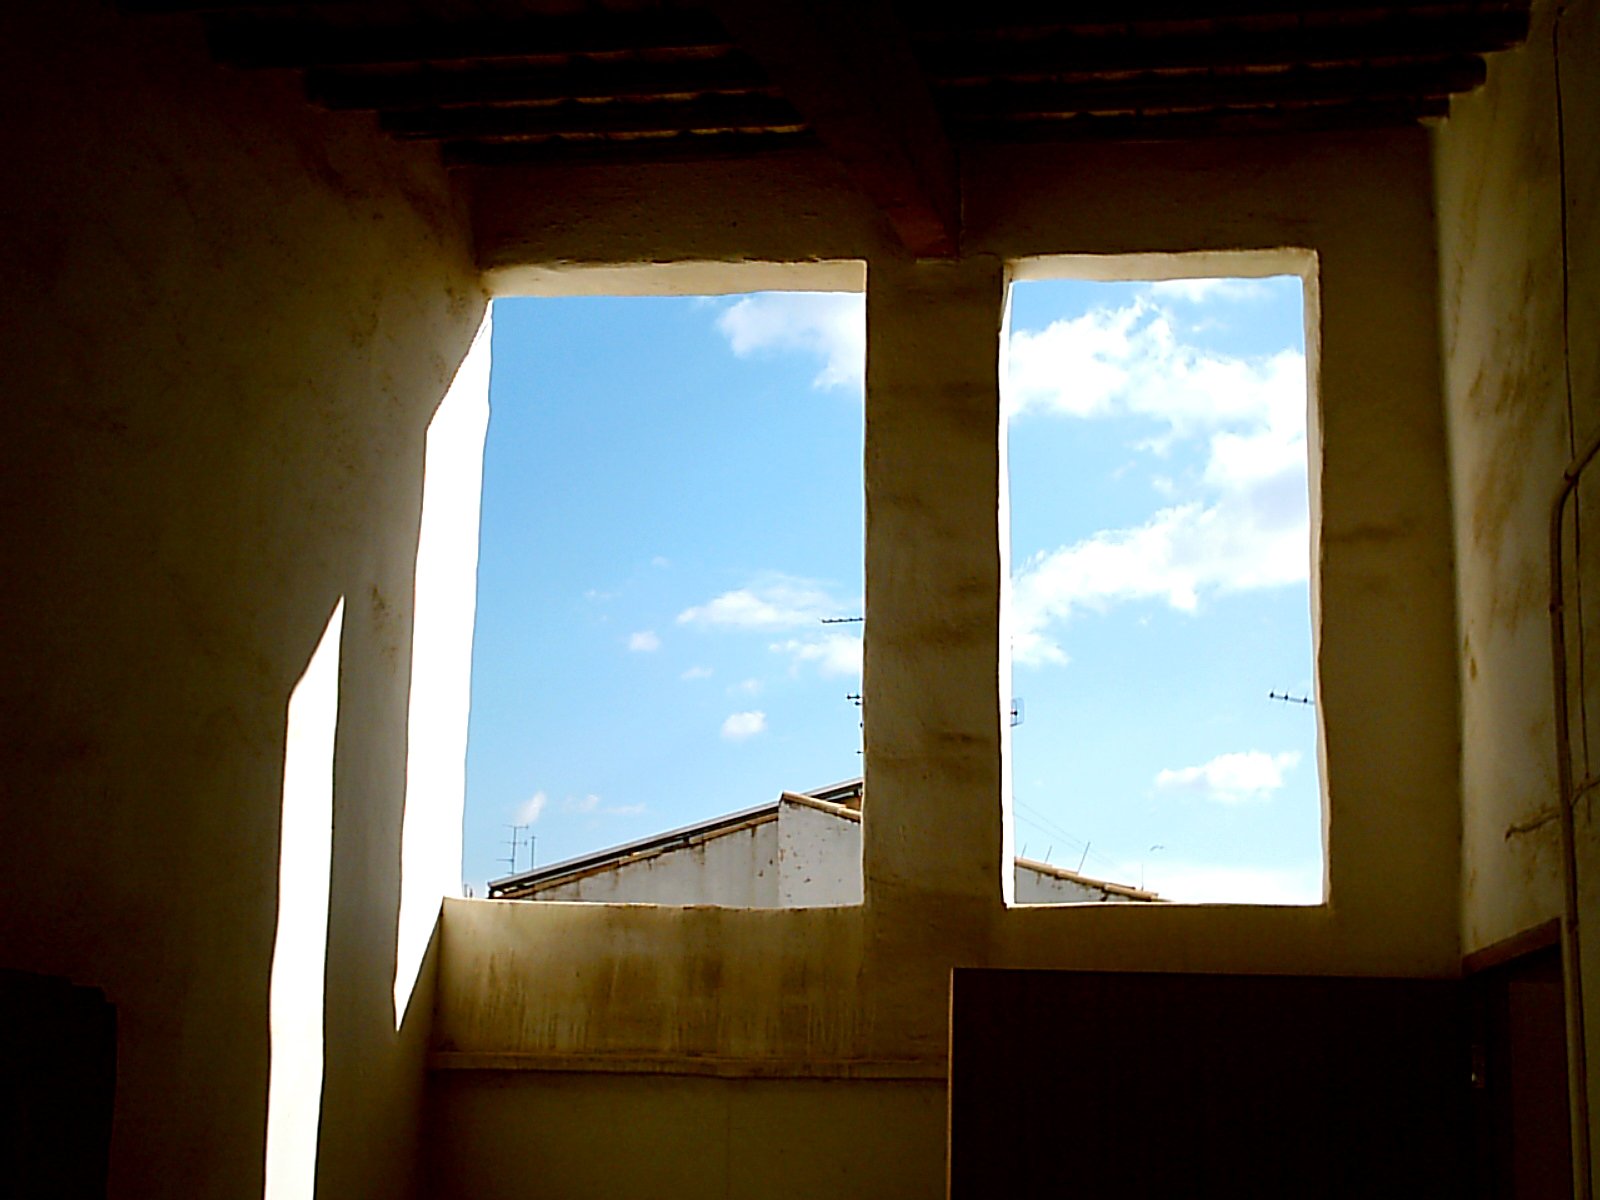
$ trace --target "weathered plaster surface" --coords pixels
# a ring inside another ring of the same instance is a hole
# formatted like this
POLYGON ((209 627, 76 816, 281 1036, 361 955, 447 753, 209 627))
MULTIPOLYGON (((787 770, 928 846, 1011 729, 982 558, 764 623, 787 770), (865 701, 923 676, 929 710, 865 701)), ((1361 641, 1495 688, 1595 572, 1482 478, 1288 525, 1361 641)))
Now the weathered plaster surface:
POLYGON ((777 820, 768 821, 685 846, 623 862, 539 892, 538 902, 564 901, 649 903, 674 905, 707 904, 749 907, 776 907, 779 903, 779 833, 777 820))
MULTIPOLYGON (((1436 280, 1427 136, 1415 132, 1291 142, 1249 139, 1181 147, 996 150, 968 156, 968 256, 955 263, 908 263, 868 226, 756 229, 774 163, 708 167, 700 189, 671 172, 659 193, 641 171, 635 196, 601 196, 617 180, 588 181, 576 193, 603 202, 564 222, 480 225, 479 253, 502 271, 527 252, 567 264, 602 258, 617 245, 640 259, 857 256, 868 261, 866 754, 865 905, 860 908, 754 912, 452 902, 447 906, 438 1015, 441 1050, 539 1063, 632 1061, 643 1053, 748 1064, 752 1074, 779 1074, 810 1061, 938 1065, 946 1051, 947 975, 953 965, 1450 974, 1458 965, 1458 718, 1451 524, 1438 370, 1436 280), (1313 418, 1320 707, 1324 720, 1331 901, 1323 907, 1008 906, 1003 775, 1006 670, 1000 631, 1005 535, 997 374, 1008 270, 1051 270, 1042 257, 1138 254, 1126 274, 1193 274, 1247 250, 1263 274, 1291 265, 1308 274, 1308 312, 1322 314, 1308 350, 1319 387, 1313 418), (669 221, 670 195, 705 192, 742 217, 736 232, 690 214, 653 245, 629 240, 635 219, 669 221), (1196 249, 1225 256, 1175 261, 1165 256, 1196 249)), ((474 1110, 511 1085, 492 1072, 439 1070, 433 1096, 446 1109, 474 1110)), ((671 1099, 635 1094, 628 1118, 660 1122, 671 1099)), ((891 1147, 903 1130, 866 1122, 856 1135, 891 1147)), ((517 208, 505 183, 488 197, 500 221, 517 208)), ((484 1148, 444 1150, 457 1162, 484 1148)))
POLYGON ((1193 964, 1268 969, 1453 971, 1457 956, 1458 739, 1451 525, 1439 394, 1434 252, 1427 137, 1417 132, 1286 141, 1246 139, 1178 146, 999 149, 968 155, 967 258, 959 264, 906 264, 870 224, 836 214, 823 237, 768 202, 789 170, 807 197, 816 167, 761 160, 640 174, 633 192, 607 172, 558 177, 589 203, 577 215, 547 221, 514 202, 516 181, 503 179, 479 193, 479 255, 500 271, 528 254, 562 264, 605 259, 866 257, 869 264, 868 529, 867 764, 876 806, 866 821, 868 997, 881 970, 896 1043, 933 1053, 943 1044, 943 972, 955 961, 1014 961, 1061 965, 1193 964), (1332 906, 1307 913, 1171 909, 1142 915, 1137 938, 1111 913, 1008 911, 1002 906, 1002 657, 995 630, 1003 572, 996 374, 1007 262, 1033 272, 1053 256, 1130 255, 1128 274, 1180 274, 1216 267, 1162 256, 1270 251, 1261 269, 1276 269, 1284 247, 1303 270, 1313 270, 1307 309, 1322 316, 1309 350, 1320 392, 1313 414, 1316 589, 1332 906))
POLYGON ((443 1051, 708 1056, 778 1059, 859 1057, 864 1040, 854 995, 862 958, 862 922, 853 908, 765 909, 449 900, 446 909, 434 1044, 443 1051))
POLYGON ((861 904, 863 895, 861 826, 859 819, 783 798, 780 804, 778 825, 779 847, 779 904, 786 907, 861 904))
MULTIPOLYGON (((1551 507, 1568 460, 1600 427, 1600 342, 1594 337, 1594 314, 1600 310, 1600 152, 1592 132, 1600 125, 1600 7, 1591 1, 1569 4, 1561 23, 1561 87, 1566 129, 1568 342, 1564 336, 1560 144, 1558 140, 1553 4, 1537 4, 1527 45, 1492 60, 1486 87, 1453 103, 1451 118, 1435 136, 1443 357, 1455 496, 1462 720, 1463 864, 1461 915, 1463 950, 1478 950, 1556 916, 1562 906, 1549 615, 1549 524, 1551 507), (1570 345, 1570 405, 1565 352, 1570 345)), ((1600 469, 1590 467, 1566 521, 1568 663, 1575 778, 1600 769, 1600 469)), ((1591 1062, 1600 1027, 1600 836, 1591 799, 1577 810, 1585 992, 1591 1062)), ((1600 1111, 1600 1092, 1591 1069, 1591 1112, 1600 1111)))
MULTIPOLYGON (((1600 428, 1600 352, 1582 315, 1572 341, 1573 409, 1568 412, 1563 364, 1561 231, 1551 6, 1542 6, 1527 47, 1495 59, 1485 89, 1455 102, 1450 121, 1436 137, 1441 263, 1442 338, 1457 508, 1456 527, 1460 581, 1464 822, 1463 938, 1469 952, 1553 916, 1559 905, 1556 822, 1549 820, 1523 833, 1514 830, 1554 811, 1555 767, 1548 612, 1550 507, 1573 448, 1600 428)), ((1564 21, 1563 86, 1566 103, 1572 307, 1577 314, 1591 312, 1600 292, 1600 257, 1594 213, 1600 201, 1600 156, 1587 133, 1600 118, 1600 89, 1587 65, 1599 41, 1593 4, 1575 6, 1564 21)), ((1569 519, 1568 562, 1586 583, 1586 628, 1595 629, 1593 544, 1581 563, 1574 558, 1569 519)), ((1585 532, 1594 524, 1597 476, 1583 485, 1585 532)), ((1583 776, 1582 731, 1574 724, 1579 776, 1583 776)), ((1600 716, 1591 692, 1591 722, 1600 716)))
MULTIPOLYGON (((0 21, 9 112, 52 112, 50 123, 8 122, 0 203, 13 313, 0 503, 7 520, 0 869, 0 961, 106 987, 122 1029, 113 1195, 259 1196, 266 1098, 266 1027, 286 699, 335 603, 345 597, 319 1187, 330 1195, 406 1196, 413 1186, 426 1004, 396 1033, 392 1016, 412 591, 425 427, 480 322, 479 265, 499 291, 615 288, 700 290, 706 265, 819 266, 841 288, 868 272, 866 746, 865 905, 783 911, 448 901, 438 942, 433 1047, 542 1069, 435 1071, 426 1144, 443 1194, 511 1195, 545 1183, 566 1194, 665 1193, 712 1178, 729 1194, 938 1194, 944 1107, 928 1076, 946 1050, 947 972, 956 965, 1450 975, 1461 954, 1550 914, 1556 892, 1549 830, 1504 836, 1549 804, 1552 747, 1539 573, 1545 507, 1570 446, 1595 427, 1600 345, 1584 334, 1600 301, 1596 254, 1600 77, 1567 71, 1571 279, 1573 411, 1561 388, 1548 6, 1527 49, 1503 57, 1432 142, 1422 131, 1169 145, 999 148, 967 154, 966 257, 951 263, 908 263, 879 216, 814 152, 711 164, 480 173, 467 179, 474 234, 436 162, 385 143, 364 119, 315 117, 293 84, 212 67, 189 18, 133 20, 75 1, 8 8, 0 21), (1008 271, 1049 271, 1061 256, 1129 275, 1196 274, 1189 252, 1290 254, 1309 284, 1314 594, 1330 900, 1319 908, 1007 905, 1003 444, 996 385, 1008 271), (660 1077, 698 1064, 762 1080, 660 1077)), ((1600 16, 1583 0, 1565 18, 1571 62, 1593 62, 1600 16)), ((1585 911, 1595 912, 1595 836, 1584 817, 1585 911)), ((1599 488, 1581 497, 1585 529, 1600 530, 1599 488)), ((1588 639, 1585 681, 1600 678, 1599 636, 1588 639)), ((1600 583, 1584 585, 1587 628, 1594 629, 1600 583)))
POLYGON ((327 1195, 408 1195, 427 1015, 397 1034, 391 1014, 411 591, 425 430, 484 309, 458 205, 432 158, 400 152, 362 119, 322 119, 305 106, 295 83, 215 67, 193 18, 131 20, 88 0, 4 6, 0 28, 7 164, 0 190, 9 344, 3 367, 9 429, 0 450, 6 562, 0 585, 6 687, 0 690, 0 963, 103 986, 119 1011, 118 1095, 111 1161, 112 1196, 260 1197, 266 1104, 268 984, 276 908, 278 827, 287 699, 339 597, 345 598, 328 960, 321 1177, 327 1195))
POLYGON ((716 1080, 650 1076, 452 1072, 437 1076, 429 1110, 435 1157, 432 1174, 434 1200, 472 1200, 533 1192, 575 1200, 608 1200, 620 1196, 748 1197, 764 1200, 814 1200, 818 1197, 875 1197, 910 1200, 944 1194, 944 1081, 801 1081, 716 1080))

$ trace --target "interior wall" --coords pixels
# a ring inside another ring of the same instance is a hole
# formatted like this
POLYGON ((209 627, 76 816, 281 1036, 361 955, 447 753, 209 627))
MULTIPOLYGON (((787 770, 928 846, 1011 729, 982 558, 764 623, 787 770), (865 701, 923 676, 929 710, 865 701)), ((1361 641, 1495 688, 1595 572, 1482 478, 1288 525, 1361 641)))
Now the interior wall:
POLYGON ((943 1080, 755 1080, 627 1074, 531 1073, 510 1071, 473 1076, 451 1073, 436 1084, 430 1096, 429 1123, 434 1154, 432 1200, 464 1200, 534 1193, 570 1200, 610 1200, 618 1196, 748 1197, 775 1200, 809 1200, 829 1196, 914 1200, 943 1194, 946 1093, 943 1080))
MULTIPOLYGON (((585 1122, 540 1098, 552 1075, 717 1071, 762 1080, 832 1072, 847 1090, 871 1073, 938 1079, 948 1047, 948 986, 952 966, 1452 976, 1459 968, 1459 717, 1450 500, 1439 376, 1437 281, 1429 138, 1420 130, 1301 139, 1251 138, 1167 146, 999 147, 967 156, 966 253, 959 262, 914 263, 839 200, 811 199, 820 170, 784 158, 620 171, 576 167, 476 181, 478 252, 508 288, 528 265, 597 263, 858 257, 868 262, 865 772, 872 799, 863 820, 866 903, 858 908, 762 911, 450 901, 445 908, 431 1093, 436 1161, 471 1168, 481 1197, 513 1194, 534 1164, 511 1135, 480 1139, 474 1117, 502 1103, 538 1113, 537 1143, 559 1157, 562 1136, 595 1150, 572 1194, 601 1194, 611 1160, 585 1122), (1037 257, 1116 255, 1145 278, 1199 273, 1193 250, 1218 274, 1236 274, 1242 250, 1265 272, 1304 271, 1312 335, 1314 572, 1330 895, 1323 907, 1145 905, 1007 906, 1003 770, 1005 657, 998 617, 1005 574, 998 374, 1008 272, 1037 257), (765 208, 793 171, 801 200, 765 208), (532 197, 566 213, 547 221, 532 197)), ((906 1138, 942 1145, 943 1110, 884 1107, 851 1134, 890 1160, 906 1138)), ((589 1081, 617 1130, 677 1121, 674 1090, 589 1081)), ((719 1131, 681 1153, 705 1157, 743 1153, 719 1131)), ((794 1093, 820 1127, 830 1119, 816 1092, 794 1093)))
MULTIPOLYGON (((1561 96, 1565 127, 1567 313, 1564 318, 1561 170, 1554 43, 1556 4, 1538 3, 1526 46, 1491 59, 1486 87, 1454 101, 1450 118, 1435 134, 1443 357, 1455 497, 1463 737, 1463 865, 1461 911, 1463 950, 1478 950, 1556 916, 1562 906, 1549 615, 1549 524, 1552 504, 1573 451, 1600 432, 1600 344, 1593 335, 1600 304, 1600 150, 1592 133, 1600 124, 1600 4, 1583 0, 1567 5, 1560 24, 1561 96)), ((1567 630, 1575 778, 1600 770, 1600 560, 1600 468, 1590 467, 1569 510, 1565 535, 1567 630), (1578 509, 1582 546, 1574 540, 1573 509, 1578 509)), ((1582 911, 1600 913, 1600 846, 1591 799, 1577 808, 1582 911)), ((1600 931, 1582 926, 1590 1048, 1600 1031, 1600 931)), ((1600 1111, 1600 1094, 1591 1078, 1591 1111, 1600 1111)))
POLYGON ((427 1013, 397 1034, 391 1014, 411 595, 426 424, 477 329, 484 305, 455 196, 430 154, 400 152, 361 118, 325 118, 305 106, 296 82, 216 68, 193 18, 127 18, 92 0, 2 7, 0 91, 4 104, 0 269, 8 285, 7 434, 0 442, 0 504, 8 552, 0 581, 0 651, 9 681, 0 694, 0 964, 102 986, 118 1011, 118 1082, 111 1162, 112 1196, 260 1197, 268 1076, 267 1020, 287 699, 340 596, 345 598, 327 978, 326 1061, 319 1175, 327 1195, 409 1195, 427 1013))

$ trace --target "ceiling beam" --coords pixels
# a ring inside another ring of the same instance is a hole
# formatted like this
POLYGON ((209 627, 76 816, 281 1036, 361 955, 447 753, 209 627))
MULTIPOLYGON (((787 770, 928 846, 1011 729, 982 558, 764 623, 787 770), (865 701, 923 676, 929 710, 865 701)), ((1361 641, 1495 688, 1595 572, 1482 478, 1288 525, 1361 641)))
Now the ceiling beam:
POLYGON ((759 96, 707 96, 684 102, 608 103, 563 102, 555 105, 466 108, 386 112, 379 117, 386 131, 411 139, 465 140, 469 141, 535 139, 567 136, 628 137, 734 133, 799 133, 805 125, 786 100, 759 96))
POLYGON ((1052 120, 1079 114, 1149 114, 1292 105, 1400 103, 1414 99, 1439 98, 1478 87, 1485 78, 1485 63, 1474 56, 1436 62, 1376 68, 1297 68, 1268 74, 1148 76, 1128 80, 1073 83, 1002 84, 951 91, 947 102, 952 121, 962 125, 972 121, 1052 120))
POLYGON ((706 95, 764 94, 773 90, 764 72, 746 55, 734 53, 714 58, 664 62, 628 61, 604 63, 580 59, 557 66, 513 64, 494 64, 469 67, 351 68, 316 68, 307 73, 307 93, 315 102, 334 109, 399 110, 462 106, 552 103, 561 100, 587 100, 688 98, 706 95))
POLYGON ((1344 27, 1275 29, 1265 31, 1208 29, 1183 35, 1135 36, 1125 31, 1089 36, 1056 33, 1026 38, 992 39, 970 36, 941 39, 921 46, 923 63, 936 84, 989 81, 998 78, 1057 77, 1067 74, 1100 74, 1129 71, 1265 67, 1295 64, 1332 64, 1493 52, 1521 43, 1528 33, 1526 12, 1500 12, 1473 18, 1400 17, 1377 24, 1354 24, 1344 27))
POLYGON ((728 51, 728 39, 718 24, 707 15, 689 10, 662 10, 629 16, 626 20, 586 13, 507 20, 483 19, 455 21, 418 20, 410 23, 343 24, 275 17, 215 17, 208 23, 212 52, 220 59, 245 68, 314 68, 547 59, 560 62, 573 55, 597 56, 676 52, 710 57, 728 51))
POLYGON ((1153 115, 1121 114, 1108 115, 1082 114, 1046 121, 1015 121, 975 124, 961 130, 965 142, 992 144, 1067 143, 1089 141, 1149 142, 1264 134, 1294 134, 1397 128, 1448 116, 1449 99, 1440 97, 1391 102, 1333 104, 1303 108, 1261 108, 1153 115))
POLYGON ((906 7, 912 35, 982 32, 1141 27, 1143 32, 1155 33, 1159 24, 1189 26, 1199 22, 1316 21, 1379 20, 1434 15, 1452 19, 1476 19, 1492 12, 1528 12, 1531 0, 1197 0, 1085 0, 1067 5, 1058 0, 990 0, 980 5, 923 5, 906 7))
POLYGON ((769 75, 859 187, 886 216, 901 242, 918 257, 943 257, 957 253, 960 228, 960 189, 956 157, 909 41, 886 0, 770 0, 754 5, 745 0, 711 0, 711 6, 735 41, 764 66, 769 75))

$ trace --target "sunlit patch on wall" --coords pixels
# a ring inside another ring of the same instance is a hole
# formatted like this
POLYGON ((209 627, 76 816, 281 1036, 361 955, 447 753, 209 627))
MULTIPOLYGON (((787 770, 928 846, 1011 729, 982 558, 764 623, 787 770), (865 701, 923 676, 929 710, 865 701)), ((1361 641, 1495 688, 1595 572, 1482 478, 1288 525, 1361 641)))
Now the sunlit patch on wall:
POLYGON ((270 1059, 264 1193, 266 1200, 307 1200, 314 1195, 324 1066, 323 1042, 325 973, 331 869, 335 742, 338 722, 339 663, 344 601, 339 599, 302 676, 291 693, 288 706, 280 841, 277 921, 269 993, 270 1059))
POLYGON ((406 778, 401 855, 401 881, 393 1001, 395 1028, 401 1027, 445 897, 461 894, 462 833, 484 442, 489 415, 491 318, 488 314, 429 425, 426 439, 422 510, 415 574, 415 600, 407 729, 406 778))

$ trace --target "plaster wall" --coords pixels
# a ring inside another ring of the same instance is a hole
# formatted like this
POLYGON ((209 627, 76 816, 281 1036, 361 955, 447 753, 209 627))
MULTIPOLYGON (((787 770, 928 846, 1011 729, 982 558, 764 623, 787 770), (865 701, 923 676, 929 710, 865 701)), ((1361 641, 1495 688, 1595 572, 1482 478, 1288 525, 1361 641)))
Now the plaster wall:
POLYGON ((493 1072, 482 1078, 453 1071, 435 1075, 429 1120, 435 1157, 431 1174, 433 1200, 471 1200, 536 1191, 570 1200, 610 1200, 618 1196, 760 1197, 764 1200, 813 1200, 830 1195, 908 1199, 943 1195, 945 1091, 943 1081, 733 1080, 644 1075, 493 1072))
MULTIPOLYGON (((586 262, 857 258, 867 261, 865 776, 872 801, 863 821, 865 902, 861 907, 755 911, 450 901, 444 919, 433 1092, 442 1162, 483 1158, 480 1196, 510 1194, 520 1158, 466 1133, 490 1095, 540 1086, 504 1078, 518 1064, 536 1081, 564 1063, 598 1073, 701 1069, 762 1078, 828 1070, 843 1080, 882 1070, 938 1078, 946 1054, 949 969, 962 965, 1450 976, 1459 967, 1459 735, 1451 514, 1439 378, 1437 281, 1428 136, 1421 130, 1297 140, 1258 138, 1172 145, 995 148, 968 153, 965 256, 954 262, 911 263, 845 200, 813 192, 821 167, 800 157, 619 173, 575 168, 541 173, 539 195, 583 198, 561 221, 544 220, 509 175, 477 183, 478 251, 504 287, 522 264, 574 270, 586 262), (1329 873, 1327 904, 1306 908, 1111 904, 1013 907, 1004 778, 1006 723, 1004 446, 997 386, 1008 277, 1014 272, 1154 277, 1254 272, 1305 277, 1311 393, 1314 614, 1329 873), (792 177, 797 201, 775 203, 792 177)), ((888 1159, 908 1135, 937 1145, 943 1114, 884 1110, 853 1133, 888 1159)), ((657 1102, 613 1084, 592 1084, 618 1103, 616 1126, 660 1120, 657 1102)), ((547 1118, 578 1140, 592 1136, 551 1109, 547 1118)))
MULTIPOLYGON (((826 249, 867 259, 867 734, 866 905, 860 914, 781 914, 787 951, 829 964, 844 924, 858 921, 867 960, 848 991, 805 999, 828 1030, 852 1025, 867 1038, 857 1053, 936 1058, 943 1051, 946 974, 954 963, 1122 968, 1452 974, 1458 964, 1458 740, 1450 504, 1440 401, 1429 144, 1422 130, 1283 141, 1268 138, 1173 146, 996 149, 971 156, 966 259, 913 265, 864 231, 826 249), (1006 907, 1002 897, 1000 546, 997 371, 1007 263, 1062 258, 1062 270, 1077 270, 1107 254, 1140 254, 1129 270, 1151 274, 1302 270, 1306 275, 1314 396, 1315 601, 1331 900, 1323 907, 1164 906, 1006 907)), ((742 186, 758 198, 771 188, 754 177, 785 166, 747 162, 710 169, 698 184, 675 170, 659 193, 644 175, 626 202, 585 211, 581 227, 539 226, 537 243, 508 237, 506 180, 493 185, 479 246, 495 262, 531 245, 557 262, 597 258, 637 213, 682 212, 669 250, 712 261, 740 258, 755 211, 734 231, 725 226, 742 186)), ((631 1022, 572 1022, 546 1009, 572 1000, 538 965, 527 985, 535 1011, 497 1035, 485 1008, 512 1015, 480 982, 498 947, 544 939, 540 906, 449 906, 440 1020, 505 1046, 517 1045, 520 1030, 560 1030, 579 1039, 522 1048, 604 1053, 631 1022)), ((584 952, 674 972, 682 913, 593 911, 582 915, 584 952)), ((749 1027, 744 955, 758 945, 743 913, 716 912, 696 919, 721 949, 726 982, 716 997, 683 998, 686 1017, 709 1003, 749 1027)), ((543 175, 546 202, 593 196, 598 183, 576 170, 543 175)), ((762 252, 808 259, 808 234, 770 230, 762 252)), ((675 1027, 673 989, 647 989, 653 1024, 675 1027)))
MULTIPOLYGON (((862 901, 861 836, 859 820, 786 799, 781 801, 777 819, 757 827, 615 866, 538 893, 533 900, 721 906, 764 908, 860 905, 862 901)), ((1019 863, 1014 868, 1016 904, 1123 903, 1129 899, 1019 863)))
POLYGON ((537 893, 537 901, 573 901, 683 905, 699 904, 770 908, 780 903, 779 833, 777 821, 771 821, 612 867, 537 893))
POLYGON ((1106 892, 1076 881, 1035 870, 1019 862, 1014 866, 1014 895, 1016 904, 1128 903, 1130 898, 1106 892))
MULTIPOLYGON (((1558 136, 1553 4, 1537 4, 1527 45, 1491 60, 1486 87, 1454 102, 1450 119, 1435 135, 1442 347, 1455 498, 1462 717, 1463 868, 1460 919, 1464 952, 1485 948, 1560 913, 1562 907, 1549 615, 1550 509, 1570 457, 1600 430, 1600 344, 1592 334, 1600 300, 1600 152, 1592 133, 1600 124, 1600 5, 1588 0, 1568 5, 1560 27, 1561 84, 1565 126, 1567 332, 1563 330, 1562 157, 1558 136)), ((1600 519, 1600 470, 1591 466, 1567 512, 1565 536, 1567 631, 1574 776, 1578 781, 1600 769, 1600 519)), ((1585 989, 1591 1059, 1600 1029, 1600 937, 1591 916, 1600 910, 1600 840, 1592 799, 1577 809, 1585 989)), ((1591 1112, 1600 1112, 1600 1093, 1591 1077, 1591 1112)))
POLYGON ((862 903, 862 842, 860 821, 787 800, 780 802, 778 826, 779 848, 779 904, 787 907, 833 905, 854 905, 862 903))
POLYGON ((431 156, 400 151, 362 119, 329 119, 307 109, 295 82, 216 68, 193 18, 123 18, 107 4, 65 0, 0 8, 0 94, 7 110, 0 184, 0 266, 8 285, 7 435, 0 443, 0 500, 7 562, 0 574, 0 738, 0 964, 102 986, 117 1009, 119 1043, 111 1196, 261 1197, 268 1081, 268 992, 276 914, 287 701, 337 603, 343 598, 318 1190, 340 1196, 411 1194, 429 1006, 396 1031, 392 1013, 411 601, 426 426, 478 326, 484 305, 457 201, 431 156))

